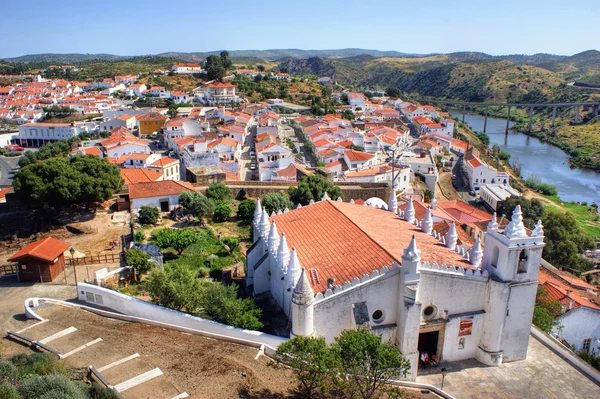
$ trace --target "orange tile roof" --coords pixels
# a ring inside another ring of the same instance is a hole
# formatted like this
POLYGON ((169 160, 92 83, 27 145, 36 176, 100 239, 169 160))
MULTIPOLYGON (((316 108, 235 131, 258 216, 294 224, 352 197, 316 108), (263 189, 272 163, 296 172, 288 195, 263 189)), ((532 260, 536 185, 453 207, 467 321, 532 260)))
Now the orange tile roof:
POLYGON ((281 170, 277 171, 277 175, 281 177, 291 178, 297 176, 297 168, 295 164, 291 163, 289 166, 281 170))
POLYGON ((145 169, 137 168, 133 169, 125 168, 121 168, 120 172, 125 184, 127 185, 141 183, 145 183, 149 182, 158 181, 162 176, 162 172, 153 171, 145 169))
POLYGON ((13 189, 12 186, 10 187, 0 188, 0 199, 1 199, 5 198, 6 194, 10 193, 12 190, 13 189))
POLYGON ((568 310, 568 308, 572 299, 575 304, 575 308, 582 306, 598 310, 600 310, 600 305, 594 302, 599 300, 597 297, 582 290, 579 290, 569 284, 565 283, 551 272, 543 267, 540 267, 538 275, 538 279, 542 288, 548 292, 550 298, 558 301, 562 304, 566 305, 568 310))
POLYGON ((476 168, 482 165, 482 163, 478 158, 474 157, 466 161, 474 168, 476 168))
POLYGON ((320 201, 315 204, 272 217, 276 224, 279 232, 285 232, 288 245, 297 249, 300 263, 306 270, 315 269, 318 281, 310 274, 311 284, 315 292, 324 292, 327 288, 327 278, 334 277, 337 284, 343 285, 345 281, 351 281, 355 277, 361 278, 365 273, 369 274, 375 269, 380 270, 385 264, 389 267, 394 260, 400 264, 403 251, 409 244, 413 235, 417 236, 417 246, 422 252, 422 261, 427 261, 472 268, 470 264, 458 254, 443 245, 433 237, 422 232, 415 226, 406 222, 391 212, 370 207, 334 201, 320 201))
POLYGON ((163 196, 176 195, 186 191, 196 191, 194 187, 190 183, 170 180, 165 181, 148 182, 129 185, 129 194, 131 199, 144 198, 163 196))
POLYGON ((352 149, 348 149, 344 151, 346 156, 350 161, 367 161, 373 158, 374 154, 367 153, 358 151, 352 149))
POLYGON ((179 161, 170 157, 163 156, 158 160, 156 161, 151 164, 153 166, 159 166, 164 167, 170 165, 174 163, 179 163, 179 161))
POLYGON ((29 244, 11 256, 7 261, 17 261, 25 257, 32 257, 46 261, 51 262, 59 256, 65 251, 71 247, 71 244, 49 237, 29 244))
POLYGON ((449 201, 441 201, 437 203, 437 207, 442 209, 452 216, 456 221, 462 224, 489 221, 492 219, 492 215, 488 213, 461 201, 455 200, 449 201))

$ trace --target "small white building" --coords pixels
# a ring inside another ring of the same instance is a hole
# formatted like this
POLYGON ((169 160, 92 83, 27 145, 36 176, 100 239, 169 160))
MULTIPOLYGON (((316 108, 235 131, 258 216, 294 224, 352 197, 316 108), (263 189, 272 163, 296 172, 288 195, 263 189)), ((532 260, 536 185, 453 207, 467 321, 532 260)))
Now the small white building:
POLYGON ((480 193, 480 197, 484 202, 491 210, 496 211, 501 204, 509 198, 514 196, 517 197, 522 195, 516 190, 508 185, 500 184, 485 184, 481 186, 480 193))
POLYGON ((184 192, 194 192, 195 188, 190 183, 172 180, 160 181, 131 184, 129 186, 130 207, 132 212, 137 212, 143 206, 149 206, 158 208, 162 212, 168 212, 176 208, 179 204, 179 195, 184 192))
POLYGON ((182 64, 177 64, 172 66, 171 70, 175 73, 180 74, 191 74, 198 73, 202 72, 202 69, 200 65, 196 63, 180 63, 182 64))
POLYGON ((13 137, 14 142, 24 147, 39 147, 47 143, 62 140, 67 140, 75 137, 81 133, 87 132, 87 126, 83 123, 27 123, 19 126, 19 133, 17 137, 13 137))

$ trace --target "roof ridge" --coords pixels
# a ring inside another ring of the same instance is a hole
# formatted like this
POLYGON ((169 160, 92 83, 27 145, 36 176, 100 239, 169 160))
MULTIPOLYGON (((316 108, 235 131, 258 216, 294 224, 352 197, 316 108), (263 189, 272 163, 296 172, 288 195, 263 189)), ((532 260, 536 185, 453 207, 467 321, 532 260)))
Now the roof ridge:
MULTIPOLYGON (((334 205, 332 200, 326 200, 330 205, 333 208, 338 212, 344 216, 348 221, 354 225, 364 234, 377 246, 380 248, 388 255, 393 259, 395 259, 401 264, 401 261, 396 259, 395 256, 388 251, 387 249, 382 246, 362 228, 359 226, 351 219, 339 209, 334 205)), ((358 206, 360 205, 355 205, 358 206)))

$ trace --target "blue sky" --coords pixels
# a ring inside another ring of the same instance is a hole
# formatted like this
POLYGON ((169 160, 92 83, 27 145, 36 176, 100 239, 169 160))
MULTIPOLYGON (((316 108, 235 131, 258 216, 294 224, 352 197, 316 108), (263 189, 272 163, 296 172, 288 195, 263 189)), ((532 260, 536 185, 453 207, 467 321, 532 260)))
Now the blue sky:
POLYGON ((39 53, 108 53, 122 55, 137 55, 176 51, 190 52, 215 50, 300 48, 305 49, 363 48, 417 53, 479 51, 495 54, 548 52, 568 55, 598 47, 600 16, 597 0, 558 1, 554 0, 455 1, 451 0, 408 1, 402 0, 341 1, 319 0, 286 1, 236 0, 218 1, 194 0, 62 0, 56 1, 40 0, 18 1, 1 0, 0 27, 0 58, 39 53))

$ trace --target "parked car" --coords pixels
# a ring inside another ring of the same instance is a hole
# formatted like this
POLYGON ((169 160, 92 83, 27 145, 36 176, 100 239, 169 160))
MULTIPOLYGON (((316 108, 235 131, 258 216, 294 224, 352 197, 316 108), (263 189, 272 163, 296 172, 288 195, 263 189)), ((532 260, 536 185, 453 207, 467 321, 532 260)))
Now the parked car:
POLYGON ((250 170, 256 170, 256 164, 251 164, 250 166, 250 170))
POLYGON ((251 150, 250 152, 250 156, 251 158, 255 158, 256 155, 254 150, 251 150))
POLYGON ((469 190, 469 195, 474 196, 476 195, 475 191, 471 190, 470 192, 469 190))

